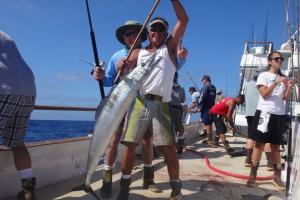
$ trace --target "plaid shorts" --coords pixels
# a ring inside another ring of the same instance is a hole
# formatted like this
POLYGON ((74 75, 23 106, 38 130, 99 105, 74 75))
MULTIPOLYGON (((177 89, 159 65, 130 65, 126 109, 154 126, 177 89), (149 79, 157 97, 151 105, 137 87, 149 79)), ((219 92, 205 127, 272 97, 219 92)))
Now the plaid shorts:
POLYGON ((129 142, 130 143, 138 143, 144 138, 153 136, 153 143, 155 146, 170 145, 174 145, 175 143, 171 128, 171 120, 168 103, 157 100, 153 100, 141 97, 137 97, 134 103, 127 116, 126 130, 121 141, 121 143, 125 144, 129 142))
POLYGON ((1 94, 0 97, 0 134, 2 138, 2 144, 8 147, 13 148, 17 147, 20 141, 23 141, 25 135, 25 131, 27 127, 31 113, 33 109, 35 98, 30 96, 24 96, 5 94, 1 94))

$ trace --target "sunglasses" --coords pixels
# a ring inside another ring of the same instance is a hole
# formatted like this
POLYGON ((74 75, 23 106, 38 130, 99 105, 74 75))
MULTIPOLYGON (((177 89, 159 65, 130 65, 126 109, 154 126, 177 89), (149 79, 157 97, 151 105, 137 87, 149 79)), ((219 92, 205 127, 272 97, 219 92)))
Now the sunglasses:
POLYGON ((129 37, 137 34, 137 32, 135 31, 130 31, 132 32, 128 32, 124 33, 124 36, 129 37))
POLYGON ((273 60, 276 62, 283 62, 284 60, 284 58, 282 57, 275 57, 270 59, 273 60))
POLYGON ((160 33, 165 31, 165 28, 163 27, 151 27, 150 30, 152 32, 160 32, 160 33))

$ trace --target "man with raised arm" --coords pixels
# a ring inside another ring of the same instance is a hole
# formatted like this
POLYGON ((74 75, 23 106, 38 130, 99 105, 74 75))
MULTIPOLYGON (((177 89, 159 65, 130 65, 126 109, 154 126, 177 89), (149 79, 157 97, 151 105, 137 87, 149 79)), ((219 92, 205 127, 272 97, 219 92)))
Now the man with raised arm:
POLYGON ((153 143, 158 146, 162 146, 164 151, 165 160, 167 164, 171 188, 172 188, 171 199, 182 199, 181 188, 181 182, 179 178, 179 162, 177 157, 175 144, 171 129, 171 120, 168 107, 168 103, 171 99, 172 84, 177 65, 176 61, 178 44, 185 31, 188 21, 188 17, 179 0, 171 0, 173 8, 177 17, 176 25, 170 35, 168 35, 169 24, 165 19, 158 17, 151 20, 149 24, 149 31, 148 36, 150 43, 145 49, 136 49, 128 60, 123 59, 118 65, 119 69, 128 68, 145 63, 152 55, 156 55, 155 59, 157 64, 146 79, 141 88, 128 117, 127 124, 127 128, 123 142, 126 146, 124 153, 122 165, 122 175, 120 183, 121 188, 117 200, 125 200, 129 199, 129 188, 131 181, 131 172, 134 164, 136 147, 142 138, 153 137, 153 143))

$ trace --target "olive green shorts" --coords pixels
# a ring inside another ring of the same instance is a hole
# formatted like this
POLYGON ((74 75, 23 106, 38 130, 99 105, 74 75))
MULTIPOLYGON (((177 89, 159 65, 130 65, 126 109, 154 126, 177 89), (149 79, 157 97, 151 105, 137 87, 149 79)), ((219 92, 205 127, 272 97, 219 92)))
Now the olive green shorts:
POLYGON ((129 142, 138 144, 144 137, 149 137, 153 136, 153 143, 155 146, 170 145, 175 145, 173 136, 172 138, 171 120, 168 103, 157 100, 148 99, 144 97, 137 97, 131 108, 128 113, 126 123, 126 130, 121 143, 125 144, 129 142))

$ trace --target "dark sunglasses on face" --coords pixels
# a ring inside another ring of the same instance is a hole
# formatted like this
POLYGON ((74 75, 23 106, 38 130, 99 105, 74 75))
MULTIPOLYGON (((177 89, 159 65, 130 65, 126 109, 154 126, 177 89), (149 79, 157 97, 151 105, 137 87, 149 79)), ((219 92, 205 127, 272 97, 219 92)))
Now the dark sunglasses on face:
POLYGON ((270 59, 275 61, 276 62, 280 62, 278 61, 283 62, 284 60, 284 58, 282 57, 274 57, 270 59))
POLYGON ((151 27, 150 30, 152 32, 160 32, 160 33, 165 31, 165 28, 163 27, 151 27))
POLYGON ((135 31, 131 31, 133 32, 128 32, 124 33, 124 36, 129 37, 137 34, 137 32, 135 31))

